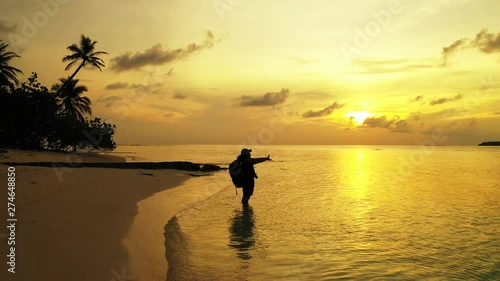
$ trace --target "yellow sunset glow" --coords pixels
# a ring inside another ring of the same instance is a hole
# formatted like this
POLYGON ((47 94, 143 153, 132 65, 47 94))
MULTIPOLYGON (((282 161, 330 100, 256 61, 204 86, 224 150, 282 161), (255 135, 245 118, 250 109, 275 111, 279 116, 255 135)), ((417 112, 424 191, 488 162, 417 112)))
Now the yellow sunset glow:
POLYGON ((352 117, 354 121, 355 121, 357 125, 362 125, 365 119, 371 116, 372 116, 372 114, 366 111, 358 111, 356 112, 348 112, 345 116, 345 117, 350 118, 352 117))
POLYGON ((83 67, 75 77, 89 90, 83 95, 92 100, 92 118, 98 117, 117 125, 115 139, 118 144, 175 144, 179 143, 236 144, 244 142, 263 144, 412 144, 428 141, 431 132, 439 129, 448 138, 440 138, 436 145, 475 145, 484 141, 500 139, 500 71, 500 28, 500 1, 490 0, 352 1, 328 0, 306 1, 236 1, 232 0, 192 1, 3 1, 0 17, 0 39, 19 55, 10 61, 10 65, 24 71, 16 77, 21 83, 26 82, 32 72, 37 72, 39 82, 49 88, 61 78, 70 76, 76 69, 65 70, 67 63, 60 60, 70 52, 65 48, 78 42, 81 33, 97 41, 96 50, 109 53, 101 56, 105 64, 101 71, 91 67, 83 67), (82 15, 88 15, 90 20, 79 20, 82 15))

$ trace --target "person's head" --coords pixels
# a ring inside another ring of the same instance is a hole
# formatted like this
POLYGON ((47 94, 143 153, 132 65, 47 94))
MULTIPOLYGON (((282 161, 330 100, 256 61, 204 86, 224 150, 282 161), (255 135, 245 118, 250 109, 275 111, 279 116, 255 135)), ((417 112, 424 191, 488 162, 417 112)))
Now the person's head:
POLYGON ((244 158, 249 159, 247 158, 251 158, 251 154, 252 150, 250 149, 244 148, 241 150, 241 154, 240 155, 244 158))

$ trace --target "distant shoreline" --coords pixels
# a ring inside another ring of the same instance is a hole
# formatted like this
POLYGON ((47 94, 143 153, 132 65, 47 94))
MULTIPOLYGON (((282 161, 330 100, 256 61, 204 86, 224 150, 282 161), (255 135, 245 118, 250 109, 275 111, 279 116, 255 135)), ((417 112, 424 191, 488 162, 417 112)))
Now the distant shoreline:
POLYGON ((483 142, 478 145, 479 146, 500 146, 500 141, 490 141, 486 142, 483 142))
POLYGON ((189 171, 211 172, 226 169, 213 164, 201 164, 184 161, 175 161, 171 162, 1 162, 5 165, 16 166, 29 166, 52 167, 61 167, 82 168, 84 167, 101 168, 136 169, 171 169, 189 171))
POLYGON ((169 169, 198 172, 213 172, 228 169, 214 164, 204 163, 196 163, 185 161, 139 162, 126 162, 124 157, 114 156, 108 154, 94 153, 75 153, 65 152, 43 151, 38 151, 14 149, 0 149, 0 163, 4 165, 17 166, 59 167, 65 168, 106 168, 129 169, 169 169))

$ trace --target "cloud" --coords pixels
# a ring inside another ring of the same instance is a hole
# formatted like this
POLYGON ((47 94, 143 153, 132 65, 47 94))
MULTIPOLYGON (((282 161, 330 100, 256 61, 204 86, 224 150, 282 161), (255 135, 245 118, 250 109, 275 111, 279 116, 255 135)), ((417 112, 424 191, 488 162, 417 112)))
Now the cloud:
POLYGON ((482 29, 476 36, 472 43, 473 46, 477 48, 482 52, 485 53, 489 53, 500 52, 500 32, 496 34, 490 33, 486 29, 482 29))
POLYGON ((321 110, 317 111, 310 110, 302 114, 303 117, 306 118, 320 117, 330 115, 334 110, 342 108, 346 104, 340 104, 337 102, 335 102, 331 104, 333 105, 328 106, 321 110))
POLYGON ((16 30, 16 25, 8 22, 4 20, 0 19, 0 33, 5 33, 14 32, 15 28, 16 30))
POLYGON ((421 133, 429 135, 435 135, 439 134, 443 137, 454 136, 464 136, 473 134, 478 128, 478 121, 474 118, 468 118, 464 119, 460 119, 442 122, 438 124, 434 124, 428 127, 422 128, 421 133))
POLYGON ((422 101, 423 99, 423 95, 419 95, 419 96, 414 97, 416 98, 411 99, 411 103, 412 102, 422 101))
POLYGON ((240 100, 240 105, 243 106, 273 106, 284 103, 288 97, 290 92, 289 89, 284 89, 284 88, 279 92, 269 92, 261 96, 253 97, 255 96, 242 96, 240 100))
MULTIPOLYGON (((208 31, 205 40, 202 44, 192 43, 183 48, 174 49, 176 50, 165 49, 159 43, 148 49, 142 52, 137 52, 133 55, 131 51, 111 59, 111 69, 118 72, 135 69, 139 69, 142 67, 149 65, 160 65, 182 59, 186 58, 194 53, 202 50, 211 48, 214 44, 218 42, 210 31, 208 31)), ((168 74, 171 74, 170 70, 168 74)))
POLYGON ((116 83, 108 84, 105 88, 105 89, 110 90, 123 89, 128 87, 130 85, 126 82, 114 82, 116 83))
POLYGON ((396 121, 391 129, 392 132, 401 133, 410 133, 411 131, 409 124, 407 120, 399 120, 397 121, 396 121))
POLYGON ((443 48, 442 53, 442 62, 441 66, 449 66, 450 64, 449 60, 452 55, 458 51, 463 49, 470 48, 475 48, 481 52, 488 54, 498 52, 500 52, 500 32, 496 34, 488 32, 488 29, 483 29, 476 35, 474 39, 464 38, 457 40, 449 46, 443 48))
POLYGON ((384 115, 381 116, 377 116, 371 117, 366 118, 361 126, 367 128, 384 128, 389 129, 391 132, 406 133, 412 132, 411 131, 408 120, 402 119, 396 115, 390 120, 384 115))
POLYGON ((174 99, 184 99, 188 97, 184 94, 180 93, 175 93, 173 96, 174 99))
POLYGON ((383 116, 377 117, 369 117, 364 120, 362 126, 366 127, 370 127, 387 128, 391 126, 393 122, 386 119, 388 118, 384 115, 383 116))
POLYGON ((178 103, 171 101, 159 101, 154 99, 150 102, 143 104, 144 108, 153 114, 153 115, 167 117, 173 117, 173 119, 178 120, 188 117, 191 117, 196 119, 200 117, 206 111, 207 105, 203 103, 196 102, 192 100, 188 101, 182 102, 182 106, 178 103))
POLYGON ((154 94, 158 94, 163 92, 163 88, 162 88, 164 84, 160 83, 148 84, 147 85, 141 84, 130 84, 126 82, 117 82, 109 84, 105 87, 105 89, 110 90, 115 90, 128 89, 127 92, 132 95, 133 95, 138 92, 143 93, 154 94))
POLYGON ((174 112, 179 111, 179 108, 176 106, 171 104, 155 103, 151 103, 147 105, 148 107, 156 109, 161 111, 174 112))
POLYGON ((353 71, 350 71, 350 73, 361 74, 370 74, 393 73, 398 72, 413 71, 421 69, 434 68, 436 63, 429 62, 424 60, 420 60, 398 59, 385 60, 381 59, 357 59, 353 61, 353 64, 357 69, 353 71))
POLYGON ((490 84, 483 84, 479 89, 479 90, 484 91, 495 89, 499 89, 500 87, 500 83, 492 83, 490 84))
POLYGON ((442 98, 433 100, 428 104, 433 105, 443 104, 445 103, 459 100, 463 98, 464 94, 457 94, 457 95, 451 98, 442 98))
POLYGON ((442 51, 442 60, 443 58, 442 66, 446 66, 449 65, 449 57, 459 50, 467 47, 468 39, 459 39, 461 40, 457 40, 453 43, 447 47, 444 47, 442 51))
POLYGON ((106 107, 110 107, 117 102, 121 100, 121 97, 116 95, 111 95, 113 96, 102 97, 98 98, 95 102, 97 103, 101 103, 105 105, 106 107))
POLYGON ((128 87, 133 91, 142 92, 144 93, 153 94, 159 94, 163 92, 163 90, 162 88, 164 84, 160 83, 156 83, 154 84, 150 84, 146 85, 140 84, 132 84, 128 87))
POLYGON ((419 112, 417 113, 412 113, 412 115, 420 116, 418 117, 423 121, 431 121, 449 119, 460 118, 469 112, 466 109, 461 107, 456 106, 454 107, 448 108, 437 111, 430 112, 424 113, 419 112))

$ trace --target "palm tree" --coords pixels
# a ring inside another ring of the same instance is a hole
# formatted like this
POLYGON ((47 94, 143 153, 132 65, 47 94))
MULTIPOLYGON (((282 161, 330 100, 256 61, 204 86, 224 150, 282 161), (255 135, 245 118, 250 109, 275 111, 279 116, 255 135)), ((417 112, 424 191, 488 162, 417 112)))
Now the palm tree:
POLYGON ((82 85, 77 86, 78 79, 71 80, 68 78, 62 78, 58 80, 62 83, 58 84, 52 86, 52 90, 58 92, 56 98, 58 102, 59 108, 59 114, 73 118, 80 122, 84 122, 85 120, 84 115, 87 114, 91 115, 91 100, 87 97, 81 96, 82 93, 88 91, 87 87, 82 85), (60 89, 65 88, 62 90, 60 89))
MULTIPOLYGON (((88 65, 98 68, 101 72, 102 71, 101 67, 104 67, 104 61, 97 56, 109 53, 102 51, 94 51, 97 41, 92 41, 89 37, 85 37, 82 33, 80 40, 79 45, 73 44, 67 47, 68 50, 72 52, 72 54, 66 56, 61 60, 64 62, 70 61, 65 69, 66 71, 79 62, 80 64, 72 75, 65 81, 71 81, 83 66, 84 67, 88 65)), ((57 93, 58 95, 65 85, 63 83, 63 87, 60 87, 57 93)))
POLYGON ((13 81, 15 85, 16 85, 20 84, 16 76, 16 73, 21 73, 22 75, 22 71, 14 67, 8 65, 9 61, 13 58, 17 57, 21 57, 20 56, 13 52, 6 52, 6 48, 8 47, 8 44, 4 43, 0 39, 0 86, 10 84, 9 80, 13 81))

